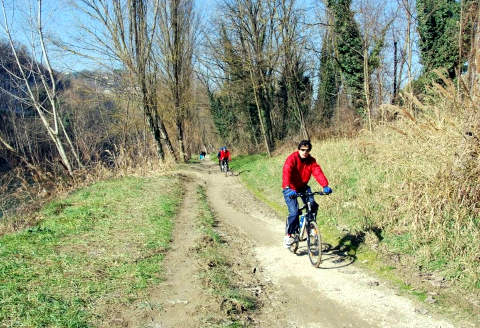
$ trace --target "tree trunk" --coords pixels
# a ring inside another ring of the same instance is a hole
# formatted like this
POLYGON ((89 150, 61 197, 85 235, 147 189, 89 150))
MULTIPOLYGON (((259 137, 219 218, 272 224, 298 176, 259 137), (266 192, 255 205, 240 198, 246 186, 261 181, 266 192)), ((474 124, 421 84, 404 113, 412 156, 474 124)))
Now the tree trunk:
POLYGON ((251 68, 249 69, 250 73, 250 77, 254 93, 254 96, 258 114, 260 124, 263 137, 267 153, 270 158, 271 156, 271 151, 269 142, 268 138, 264 124, 263 115, 263 110, 260 105, 257 92, 258 88, 253 75, 253 69, 251 68))
POLYGON ((179 155, 179 159, 185 163, 187 160, 185 151, 184 138, 183 124, 182 120, 177 120, 176 124, 178 136, 179 155))
POLYGON ((456 69, 457 83, 457 96, 460 97, 460 83, 462 78, 461 75, 462 68, 463 64, 462 57, 463 38, 464 24, 464 1, 460 0, 460 17, 459 21, 460 27, 459 25, 460 31, 459 29, 458 44, 458 52, 459 60, 458 65, 456 69))
POLYGON ((363 62, 364 84, 364 89, 366 104, 367 117, 369 129, 369 131, 372 131, 372 125, 371 108, 370 85, 368 58, 368 50, 366 46, 364 46, 363 58, 363 62))
POLYGON ((159 123, 158 129, 160 136, 167 148, 169 153, 171 154, 173 159, 176 161, 177 161, 177 157, 176 157, 174 149, 168 136, 168 134, 165 126, 162 120, 160 120, 159 123))
POLYGON ((470 94, 474 97, 478 96, 478 87, 480 75, 480 7, 478 4, 475 9, 476 11, 473 16, 473 20, 475 23, 473 24, 472 35, 471 47, 469 61, 468 70, 468 74, 467 74, 470 92, 470 94))
POLYGON ((398 89, 397 91, 397 74, 398 62, 397 53, 398 49, 397 48, 397 43, 398 43, 395 39, 394 41, 394 49, 393 66, 394 64, 393 71, 393 93, 391 102, 393 105, 396 101, 398 89))
POLYGON ((179 155, 179 159, 184 162, 186 162, 184 143, 183 118, 184 114, 183 112, 184 108, 181 105, 181 96, 180 92, 182 80, 182 71, 183 67, 181 62, 180 49, 180 38, 178 10, 179 10, 179 0, 174 0, 172 5, 173 13, 172 19, 173 29, 173 66, 174 90, 173 94, 174 98, 174 107, 176 118, 176 124, 178 137, 179 155))
MULTIPOLYGON (((406 45, 408 48, 408 52, 407 50, 408 56, 407 64, 408 70, 408 84, 406 89, 410 94, 412 91, 412 83, 413 79, 412 74, 412 53, 411 34, 412 16, 409 9, 408 11, 407 9, 407 22, 406 41, 406 45)), ((409 112, 412 113, 412 106, 413 106, 412 102, 411 97, 407 97, 409 112)))
MULTIPOLYGON (((165 156, 161 140, 163 139, 168 145, 170 142, 162 121, 157 112, 157 105, 155 87, 153 83, 147 86, 147 80, 146 69, 150 58, 150 41, 146 39, 147 33, 147 27, 145 21, 145 14, 143 0, 133 0, 131 4, 131 28, 133 28, 134 34, 135 56, 136 63, 134 72, 141 87, 142 99, 143 108, 147 116, 152 134, 153 134, 157 145, 157 149, 160 159, 164 162, 165 156)), ((173 148, 167 146, 173 158, 176 158, 173 148)))
POLYGON ((161 131, 158 126, 156 121, 153 116, 149 107, 145 107, 145 104, 144 107, 144 111, 146 115, 150 129, 154 137, 154 139, 156 143, 158 155, 161 161, 165 161, 165 156, 161 140, 163 139, 161 133, 161 131))

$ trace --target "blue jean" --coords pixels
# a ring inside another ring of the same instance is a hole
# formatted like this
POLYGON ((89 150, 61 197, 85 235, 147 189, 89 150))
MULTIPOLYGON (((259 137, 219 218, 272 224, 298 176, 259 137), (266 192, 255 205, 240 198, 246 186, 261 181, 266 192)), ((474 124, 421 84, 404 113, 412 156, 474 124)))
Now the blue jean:
MULTIPOLYGON (((299 222, 298 218, 300 213, 299 214, 299 209, 298 198, 291 199, 290 197, 286 196, 286 190, 283 191, 284 198, 289 212, 286 223, 286 234, 293 234, 298 231, 299 227, 299 222)), ((312 212, 316 215, 318 209, 318 205, 315 201, 313 196, 306 197, 302 197, 302 200, 305 205, 309 200, 312 205, 312 212)), ((301 190, 296 192, 311 192, 310 186, 308 186, 301 190)))

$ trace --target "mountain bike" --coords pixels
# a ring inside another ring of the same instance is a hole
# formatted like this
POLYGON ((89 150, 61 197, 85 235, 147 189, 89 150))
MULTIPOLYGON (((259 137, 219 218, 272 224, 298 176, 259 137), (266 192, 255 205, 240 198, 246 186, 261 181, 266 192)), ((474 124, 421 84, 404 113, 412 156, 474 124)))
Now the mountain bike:
MULTIPOLYGON (((307 202, 303 207, 299 208, 300 220, 299 230, 293 235, 294 240, 289 249, 294 253, 296 253, 298 249, 300 241, 306 241, 309 258, 312 265, 317 268, 320 266, 322 257, 322 238, 316 222, 316 215, 312 211, 312 202, 307 202), (303 210, 306 210, 305 216, 301 214, 303 210)), ((315 192, 310 192, 298 193, 296 197, 307 198, 314 195, 327 195, 319 190, 315 192)))

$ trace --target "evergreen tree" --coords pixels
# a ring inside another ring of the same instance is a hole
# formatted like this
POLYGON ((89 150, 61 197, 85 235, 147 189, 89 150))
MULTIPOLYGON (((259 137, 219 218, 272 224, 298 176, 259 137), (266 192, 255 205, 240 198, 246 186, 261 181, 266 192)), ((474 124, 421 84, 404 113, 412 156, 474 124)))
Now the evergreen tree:
MULTIPOLYGON (((333 16, 334 22, 334 40, 336 60, 351 99, 354 108, 360 115, 370 117, 371 109, 372 89, 370 86, 370 76, 378 67, 380 63, 380 53, 384 46, 385 35, 390 23, 386 24, 379 35, 369 35, 367 30, 363 36, 354 18, 354 13, 350 8, 351 4, 351 0, 327 0, 327 6, 333 16)), ((333 79, 334 74, 326 79, 333 79)))
POLYGON ((306 73, 306 64, 294 55, 292 55, 288 64, 284 66, 277 93, 277 97, 281 95, 278 105, 284 107, 280 109, 283 114, 283 127, 285 130, 281 135, 286 136, 291 131, 294 133, 302 133, 305 138, 310 138, 306 129, 306 123, 307 118, 310 114, 311 103, 313 91, 310 78, 306 73))
POLYGON ((246 144, 250 145, 253 144, 257 145, 261 134, 259 119, 254 100, 252 96, 253 92, 251 84, 250 77, 244 67, 244 61, 237 46, 235 46, 229 36, 226 27, 221 25, 219 36, 219 55, 224 77, 217 90, 211 91, 209 95, 210 103, 210 108, 214 121, 216 127, 220 136, 225 143, 246 144))
POLYGON ((234 113, 226 104, 224 97, 219 96, 215 96, 213 93, 209 92, 210 108, 212 115, 214 123, 222 140, 227 141, 229 140, 229 137, 232 133, 231 129, 235 124, 236 119, 235 118, 234 113))
POLYGON ((323 39, 321 53, 320 61, 319 82, 317 99, 315 107, 318 113, 319 118, 322 123, 326 125, 329 125, 334 113, 334 110, 338 96, 340 85, 340 71, 335 59, 335 52, 332 35, 327 31, 323 39))
POLYGON ((421 62, 426 73, 438 68, 445 68, 450 78, 455 78, 458 65, 460 60, 459 56, 458 39, 460 12, 460 3, 455 0, 417 0, 416 4, 417 8, 418 22, 418 31, 420 38, 419 45, 421 62))
POLYGON ((331 11, 334 16, 334 20, 335 42, 337 58, 346 83, 352 98, 352 102, 354 107, 359 113, 363 113, 365 105, 363 65, 363 44, 361 34, 357 24, 354 19, 354 15, 350 8, 351 0, 327 0, 327 6, 331 11))

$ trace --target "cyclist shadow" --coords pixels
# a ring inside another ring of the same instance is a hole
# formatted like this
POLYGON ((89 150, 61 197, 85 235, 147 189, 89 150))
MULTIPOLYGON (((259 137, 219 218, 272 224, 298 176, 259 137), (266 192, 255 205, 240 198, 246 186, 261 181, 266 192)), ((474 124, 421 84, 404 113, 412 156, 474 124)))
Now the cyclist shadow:
POLYGON ((243 173, 251 171, 249 170, 241 170, 243 171, 239 171, 235 173, 233 173, 234 176, 238 176, 242 174, 243 173))
MULTIPOLYGON (((319 268, 327 269, 331 269, 344 267, 353 264, 357 259, 356 253, 361 244, 365 242, 366 233, 362 231, 355 234, 349 233, 345 234, 339 241, 337 245, 333 247, 331 244, 323 243, 322 262, 319 268)), ((367 230, 374 233, 380 241, 384 238, 381 235, 381 229, 377 227, 373 227, 367 230)))
POLYGON ((323 248, 322 255, 322 263, 320 264, 320 268, 325 269, 332 269, 345 267, 350 265, 354 263, 357 259, 356 255, 356 251, 348 245, 341 245, 341 243, 334 247, 330 244, 326 243, 322 243, 323 248))
MULTIPOLYGON (((322 261, 319 268, 326 269, 335 269, 348 266, 354 263, 357 259, 356 253, 361 244, 365 242, 365 232, 360 232, 356 234, 347 233, 341 238, 336 246, 334 246, 328 243, 322 243, 322 261)), ((299 247, 296 253, 299 256, 308 256, 308 250, 306 244, 299 247)), ((375 233, 380 240, 381 237, 381 230, 377 228, 372 228, 371 231, 375 233)))
MULTIPOLYGON (((356 259, 356 255, 352 255, 345 251, 337 249, 330 244, 326 243, 322 243, 322 261, 319 268, 324 269, 332 269, 345 267, 354 263, 356 259)), ((308 250, 306 245, 299 246, 299 247, 295 254, 298 256, 308 256, 308 250)))

